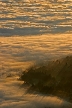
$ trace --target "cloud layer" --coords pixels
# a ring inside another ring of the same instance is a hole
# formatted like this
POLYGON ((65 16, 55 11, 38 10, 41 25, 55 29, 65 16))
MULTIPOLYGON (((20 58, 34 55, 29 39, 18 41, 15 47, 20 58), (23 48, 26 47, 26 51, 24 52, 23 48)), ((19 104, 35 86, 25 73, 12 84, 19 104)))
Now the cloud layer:
POLYGON ((52 108, 69 108, 69 107, 71 108, 71 104, 63 100, 56 97, 52 97, 48 96, 48 97, 40 95, 25 94, 25 91, 26 89, 21 88, 21 84, 24 83, 17 80, 22 71, 31 65, 32 65, 36 62, 37 63, 42 63, 43 61, 55 59, 59 57, 65 56, 67 55, 71 55, 72 53, 72 36, 68 34, 63 34, 65 35, 50 35, 36 36, 18 37, 0 37, 0 108, 14 108, 41 108, 48 107, 48 106, 52 108))

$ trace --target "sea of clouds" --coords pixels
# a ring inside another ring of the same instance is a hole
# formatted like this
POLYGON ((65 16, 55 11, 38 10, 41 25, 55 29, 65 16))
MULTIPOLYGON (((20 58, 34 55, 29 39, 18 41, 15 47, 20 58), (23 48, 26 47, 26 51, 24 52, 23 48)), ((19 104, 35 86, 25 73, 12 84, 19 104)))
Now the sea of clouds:
POLYGON ((42 63, 42 62, 50 60, 59 58, 64 56, 71 55, 72 55, 72 37, 70 34, 66 35, 65 34, 63 35, 51 35, 35 36, 17 37, 0 37, 0 108, 72 108, 72 104, 64 100, 57 97, 49 96, 45 96, 38 94, 27 94, 26 92, 26 88, 22 88, 21 86, 23 82, 18 80, 19 77, 25 69, 26 69, 30 66, 34 65, 36 63, 42 63))

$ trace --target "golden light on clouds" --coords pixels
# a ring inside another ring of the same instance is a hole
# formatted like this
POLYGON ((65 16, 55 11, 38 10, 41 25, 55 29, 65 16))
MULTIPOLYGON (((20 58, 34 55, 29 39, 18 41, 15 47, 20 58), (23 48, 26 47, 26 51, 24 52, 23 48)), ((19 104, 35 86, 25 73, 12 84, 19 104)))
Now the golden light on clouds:
POLYGON ((1 58, 0 60, 1 64, 10 65, 8 66, 14 68, 18 66, 18 68, 21 67, 20 70, 23 66, 23 68, 25 67, 25 63, 27 62, 31 62, 29 64, 33 62, 38 62, 36 61, 40 62, 40 61, 53 59, 57 57, 59 57, 67 55, 71 55, 72 53, 72 38, 71 34, 63 34, 59 35, 59 34, 52 36, 54 35, 49 34, 47 35, 35 36, 19 37, 0 37, 0 58, 1 58))
MULTIPOLYGON (((71 19, 72 21, 71 15, 72 17, 72 12, 71 8, 72 2, 70 1, 52 1, 52 3, 48 0, 49 1, 45 0, 46 1, 39 0, 35 1, 31 0, 24 0, 26 1, 22 0, 17 2, 14 0, 9 1, 11 2, 0 2, 0 9, 1 11, 0 18, 3 19, 0 23, 0 28, 10 29, 11 31, 13 28, 13 32, 17 35, 19 35, 19 31, 17 34, 16 30, 21 29, 23 28, 24 32, 21 30, 20 35, 27 35, 27 32, 25 32, 26 31, 28 31, 30 35, 35 33, 39 33, 39 34, 43 33, 47 32, 45 33, 56 32, 62 32, 60 31, 61 27, 63 28, 62 31, 63 32, 71 33, 72 22, 71 19), (32 31, 32 28, 34 32, 30 32, 32 31), (68 24, 68 28, 67 26, 68 24)), ((13 33, 10 34, 13 35, 13 33)))
POLYGON ((18 80, 23 71, 29 67, 34 65, 37 63, 43 63, 47 61, 52 60, 70 55, 72 55, 72 0, 0 0, 0 108, 37 108, 48 107, 53 108, 53 107, 57 108, 68 107, 72 108, 72 104, 57 97, 39 95, 40 94, 34 95, 36 94, 26 94, 26 88, 22 88, 23 81, 18 80))

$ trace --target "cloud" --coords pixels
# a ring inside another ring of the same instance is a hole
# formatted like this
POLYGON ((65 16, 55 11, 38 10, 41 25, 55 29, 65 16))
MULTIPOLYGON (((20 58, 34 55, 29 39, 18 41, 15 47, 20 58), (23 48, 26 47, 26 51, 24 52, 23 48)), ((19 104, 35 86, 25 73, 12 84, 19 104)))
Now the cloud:
POLYGON ((39 96, 29 94, 25 94, 25 89, 21 88, 21 84, 24 82, 20 82, 17 80, 22 71, 29 67, 29 66, 34 64, 36 62, 42 62, 45 60, 49 60, 54 59, 58 57, 64 56, 70 54, 72 54, 72 36, 69 34, 66 34, 62 35, 50 35, 36 36, 18 37, 0 37, 0 108, 35 108, 53 107, 54 108, 65 108, 63 107, 68 108, 70 105, 71 104, 63 100, 56 97, 52 97, 48 96, 49 97, 38 95, 39 96))

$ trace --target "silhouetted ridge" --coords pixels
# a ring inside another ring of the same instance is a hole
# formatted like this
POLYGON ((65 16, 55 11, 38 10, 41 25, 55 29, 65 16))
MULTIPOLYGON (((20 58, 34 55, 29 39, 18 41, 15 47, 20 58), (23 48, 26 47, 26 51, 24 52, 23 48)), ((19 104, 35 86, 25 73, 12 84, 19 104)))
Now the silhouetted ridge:
POLYGON ((24 81, 24 84, 28 84, 30 87, 28 91, 28 92, 32 91, 36 91, 41 93, 48 94, 56 95, 64 98, 68 98, 71 102, 72 100, 72 56, 68 57, 61 59, 49 62, 47 65, 38 67, 32 67, 30 68, 21 75, 20 80, 24 81))

